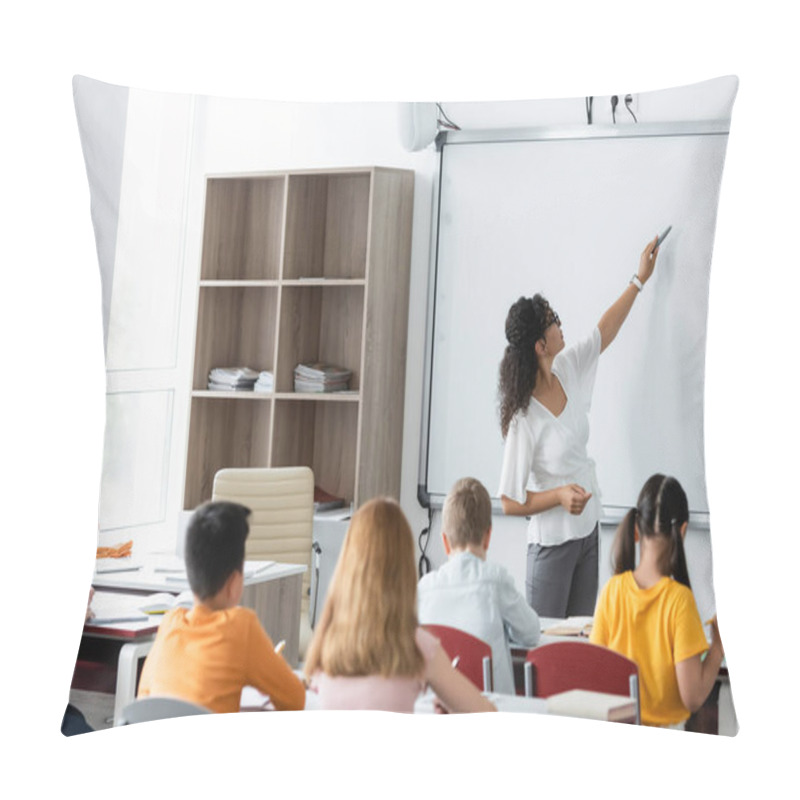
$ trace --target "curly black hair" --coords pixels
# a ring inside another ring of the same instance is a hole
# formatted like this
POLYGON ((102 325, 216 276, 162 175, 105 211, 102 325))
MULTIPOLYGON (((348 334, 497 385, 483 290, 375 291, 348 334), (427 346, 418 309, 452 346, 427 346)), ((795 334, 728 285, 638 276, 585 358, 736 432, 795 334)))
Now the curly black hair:
POLYGON ((507 435, 510 424, 517 411, 527 409, 535 385, 538 368, 538 359, 535 349, 535 343, 544 336, 544 332, 556 316, 547 300, 540 294, 536 294, 531 298, 520 297, 510 308, 505 323, 505 334, 508 342, 500 365, 498 387, 500 421, 503 438, 507 435))

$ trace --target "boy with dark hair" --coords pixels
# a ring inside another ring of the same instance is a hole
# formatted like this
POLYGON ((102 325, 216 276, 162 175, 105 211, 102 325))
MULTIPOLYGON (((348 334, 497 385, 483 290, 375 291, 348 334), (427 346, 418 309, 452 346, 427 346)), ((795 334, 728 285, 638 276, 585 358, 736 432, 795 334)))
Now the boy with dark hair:
POLYGON ((244 586, 245 541, 249 532, 247 507, 231 502, 210 502, 199 507, 192 516, 187 529, 184 555, 188 580, 194 596, 193 609, 175 608, 166 614, 143 668, 137 697, 153 695, 177 697, 219 712, 239 711, 241 692, 244 686, 252 686, 269 696, 275 709, 300 711, 305 705, 305 687, 284 659, 276 653, 272 642, 252 610, 239 606, 244 586))
POLYGON ((437 570, 424 576, 418 584, 418 614, 420 624, 438 624, 457 628, 471 634, 492 647, 493 687, 497 693, 515 694, 509 639, 526 646, 536 645, 540 637, 540 622, 538 616, 515 587, 512 576, 500 565, 486 560, 492 529, 491 499, 485 487, 475 478, 463 478, 454 485, 446 498, 442 514, 442 540, 449 560, 437 570))

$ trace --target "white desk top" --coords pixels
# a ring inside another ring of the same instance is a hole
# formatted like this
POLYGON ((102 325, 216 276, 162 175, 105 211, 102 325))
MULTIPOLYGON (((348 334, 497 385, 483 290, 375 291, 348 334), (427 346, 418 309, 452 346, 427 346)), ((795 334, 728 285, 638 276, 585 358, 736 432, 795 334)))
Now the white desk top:
MULTIPOLYGON (((189 588, 181 558, 171 553, 153 553, 130 562, 131 570, 105 573, 95 573, 92 583, 95 588, 154 592, 169 592, 177 594, 189 588)), ((246 561, 244 586, 248 586, 303 573, 308 569, 303 565, 268 562, 246 561)), ((118 559, 121 567, 126 559, 118 559)))
MULTIPOLYGON (((496 707, 498 711, 547 714, 547 701, 542 698, 531 698, 487 692, 483 693, 496 707)), ((245 687, 242 692, 241 705, 242 710, 270 710, 269 698, 253 687, 245 687)), ((434 693, 430 690, 419 696, 413 709, 415 714, 423 714, 434 713, 434 693)), ((307 689, 305 710, 319 710, 319 702, 317 693, 307 689)), ((296 671, 301 678, 303 673, 296 671)))

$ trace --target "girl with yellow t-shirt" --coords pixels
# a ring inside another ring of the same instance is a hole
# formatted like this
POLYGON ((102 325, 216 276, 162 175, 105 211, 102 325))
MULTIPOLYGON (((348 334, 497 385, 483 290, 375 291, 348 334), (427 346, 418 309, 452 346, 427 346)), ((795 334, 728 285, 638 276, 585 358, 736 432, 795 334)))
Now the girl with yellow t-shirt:
POLYGON ((682 727, 689 716, 704 704, 717 678, 724 653, 715 618, 711 624, 712 640, 709 648, 690 585, 683 544, 689 516, 686 494, 676 478, 656 474, 649 478, 640 492, 636 508, 629 511, 618 528, 613 545, 614 575, 603 588, 596 608, 590 641, 621 653, 638 664, 642 723, 647 725, 682 727), (640 546, 639 564, 635 563, 635 542, 640 546))

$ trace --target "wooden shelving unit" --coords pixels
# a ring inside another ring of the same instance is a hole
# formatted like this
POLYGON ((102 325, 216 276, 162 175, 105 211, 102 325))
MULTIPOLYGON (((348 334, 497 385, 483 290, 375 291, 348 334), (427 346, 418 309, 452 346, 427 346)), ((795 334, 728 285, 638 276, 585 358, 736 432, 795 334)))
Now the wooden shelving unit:
POLYGON ((208 177, 207 181, 203 247, 199 292, 184 506, 189 509, 210 498, 216 470, 226 467, 307 465, 314 470, 315 483, 357 505, 376 495, 399 495, 414 172, 369 166, 365 168, 208 177), (300 394, 293 392, 293 369, 302 361, 326 361, 351 369, 350 393, 300 394), (208 391, 206 382, 211 368, 239 365, 274 372, 274 393, 208 391))

